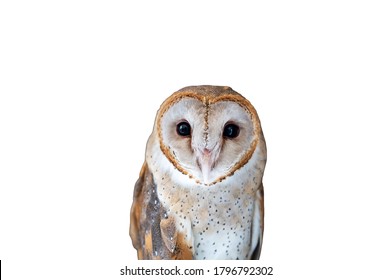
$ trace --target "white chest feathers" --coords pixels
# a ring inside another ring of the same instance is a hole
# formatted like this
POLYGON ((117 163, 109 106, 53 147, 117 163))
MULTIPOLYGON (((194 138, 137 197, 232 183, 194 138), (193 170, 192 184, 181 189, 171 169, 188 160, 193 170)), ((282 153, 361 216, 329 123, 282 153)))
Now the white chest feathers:
POLYGON ((172 180, 163 180, 162 184, 157 184, 157 189, 160 200, 164 208, 168 209, 167 215, 175 218, 177 231, 182 233, 187 242, 190 246, 195 259, 249 259, 258 241, 261 232, 260 223, 260 207, 257 192, 257 181, 255 177, 238 185, 234 185, 220 184, 208 187, 196 186, 190 188, 177 186, 167 183, 172 180))

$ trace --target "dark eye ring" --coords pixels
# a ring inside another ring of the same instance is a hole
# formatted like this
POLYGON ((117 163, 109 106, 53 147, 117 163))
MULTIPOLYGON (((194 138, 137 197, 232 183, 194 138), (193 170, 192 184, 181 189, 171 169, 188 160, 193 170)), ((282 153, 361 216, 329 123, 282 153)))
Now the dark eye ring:
POLYGON ((191 132, 191 128, 190 124, 186 121, 181 121, 183 122, 178 123, 176 127, 176 132, 177 130, 178 135, 183 136, 190 136, 191 132))
POLYGON ((236 125, 232 123, 229 123, 225 125, 223 132, 223 136, 231 139, 235 138, 239 135, 240 131, 239 126, 236 125))

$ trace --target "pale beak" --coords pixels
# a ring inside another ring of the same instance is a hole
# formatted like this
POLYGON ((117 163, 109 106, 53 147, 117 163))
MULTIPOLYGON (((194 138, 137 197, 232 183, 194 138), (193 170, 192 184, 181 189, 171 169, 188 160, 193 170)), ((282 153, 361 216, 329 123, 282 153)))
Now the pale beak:
POLYGON ((205 148, 201 151, 198 151, 197 156, 197 161, 201 170, 203 178, 203 180, 205 184, 209 184, 210 182, 210 174, 215 162, 215 156, 213 155, 211 150, 205 148))

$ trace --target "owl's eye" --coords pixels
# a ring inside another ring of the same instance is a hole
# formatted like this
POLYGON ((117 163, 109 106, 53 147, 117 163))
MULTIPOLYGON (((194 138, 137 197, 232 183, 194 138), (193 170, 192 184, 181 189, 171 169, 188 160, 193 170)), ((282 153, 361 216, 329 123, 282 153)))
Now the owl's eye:
POLYGON ((190 136, 191 132, 191 128, 189 123, 184 121, 177 124, 177 129, 176 127, 178 135, 183 136, 190 136))
POLYGON ((240 130, 238 126, 234 124, 230 123, 225 125, 223 133, 223 136, 229 138, 236 138, 239 134, 240 130))

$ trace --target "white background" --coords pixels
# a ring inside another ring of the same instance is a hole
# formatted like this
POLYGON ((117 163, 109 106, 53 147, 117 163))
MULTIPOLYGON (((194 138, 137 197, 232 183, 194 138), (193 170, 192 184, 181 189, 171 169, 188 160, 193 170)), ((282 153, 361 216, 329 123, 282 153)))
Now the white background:
POLYGON ((268 146, 268 160, 264 177, 266 208, 264 244, 260 264, 274 267, 276 279, 390 279, 391 193, 390 165, 391 153, 390 97, 391 91, 391 13, 389 1, 153 1, 0 1, 0 258, 3 262, 3 278, 11 279, 121 279, 118 269, 135 262, 136 256, 128 235, 129 213, 133 188, 143 161, 146 141, 151 131, 156 111, 167 96, 184 86, 201 84, 228 85, 248 98, 258 110, 268 146))

